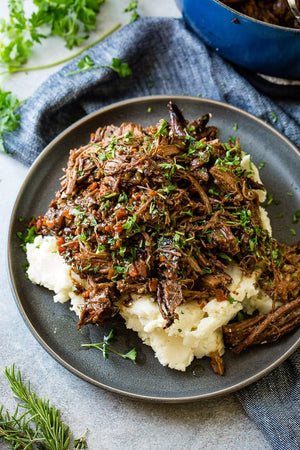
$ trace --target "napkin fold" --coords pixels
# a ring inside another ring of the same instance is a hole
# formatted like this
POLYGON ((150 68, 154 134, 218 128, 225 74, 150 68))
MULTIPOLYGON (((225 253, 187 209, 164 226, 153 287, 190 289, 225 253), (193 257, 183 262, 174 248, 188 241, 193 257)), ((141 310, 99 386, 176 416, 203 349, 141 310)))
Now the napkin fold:
POLYGON ((244 410, 262 432, 274 450, 298 450, 300 446, 300 352, 299 349, 283 363, 279 367, 257 382, 237 392, 236 395, 242 404, 244 410))
MULTIPOLYGON (((110 68, 102 68, 67 77, 68 73, 77 69, 77 64, 84 54, 73 60, 48 79, 19 109, 22 118, 20 127, 15 131, 4 136, 5 147, 14 157, 28 165, 32 163, 46 145, 64 129, 79 118, 100 108, 118 101, 141 96, 159 94, 200 96, 225 102, 241 108, 270 123, 300 148, 300 102, 289 100, 276 101, 259 92, 227 62, 210 49, 187 28, 181 19, 155 18, 144 18, 123 28, 92 48, 87 52, 96 65, 109 65, 114 57, 128 63, 132 70, 132 76, 121 79, 110 68)), ((286 450, 299 448, 300 439, 299 416, 300 387, 299 382, 300 366, 298 350, 279 367, 263 379, 236 393, 248 415, 254 420, 274 449, 286 450)))

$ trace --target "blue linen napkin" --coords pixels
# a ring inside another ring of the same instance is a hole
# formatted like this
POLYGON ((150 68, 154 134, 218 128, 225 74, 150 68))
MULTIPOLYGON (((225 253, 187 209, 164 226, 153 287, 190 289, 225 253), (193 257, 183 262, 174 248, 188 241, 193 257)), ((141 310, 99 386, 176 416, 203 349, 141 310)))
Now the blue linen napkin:
MULTIPOLYGON (((227 62, 206 46, 193 33, 188 30, 181 19, 153 18, 145 18, 125 27, 87 52, 97 65, 111 64, 112 56, 128 63, 133 72, 131 76, 121 80, 115 72, 106 68, 88 71, 75 76, 64 76, 69 72, 76 70, 78 61, 84 56, 78 57, 49 78, 19 109, 22 119, 20 128, 4 137, 5 148, 16 158, 28 165, 32 163, 44 147, 60 132, 77 119, 102 107, 120 100, 147 95, 164 94, 186 94, 218 100, 237 106, 272 124, 300 148, 300 102, 289 100, 275 101, 259 92, 227 62), (273 124, 274 114, 279 119, 273 124)), ((300 438, 299 423, 300 373, 299 350, 268 376, 250 386, 239 391, 237 395, 245 410, 265 435, 274 449, 299 449, 300 438)))

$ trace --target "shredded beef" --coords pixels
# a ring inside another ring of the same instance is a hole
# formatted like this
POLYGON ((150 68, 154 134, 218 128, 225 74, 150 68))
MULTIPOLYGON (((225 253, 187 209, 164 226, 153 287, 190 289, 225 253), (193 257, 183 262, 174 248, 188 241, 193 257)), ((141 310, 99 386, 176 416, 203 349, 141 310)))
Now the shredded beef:
MULTIPOLYGON (((222 143, 217 139, 217 128, 208 126, 209 113, 189 123, 176 105, 169 102, 170 123, 163 119, 157 125, 146 128, 130 123, 101 127, 92 135, 89 143, 77 149, 72 149, 61 185, 46 214, 35 221, 40 233, 56 235, 60 253, 72 268, 87 283, 83 295, 85 302, 78 326, 90 323, 100 324, 118 314, 118 301, 127 302, 131 294, 151 294, 156 300, 168 328, 177 319, 176 309, 181 303, 197 299, 201 303, 215 297, 220 301, 230 301, 229 294, 230 277, 226 271, 228 265, 234 263, 246 274, 259 273, 258 284, 273 300, 288 306, 299 296, 300 261, 299 244, 292 246, 282 245, 270 236, 261 223, 259 200, 256 191, 262 188, 241 165, 243 155, 239 140, 222 143)), ((222 372, 222 365, 218 357, 211 356, 216 371, 222 372)), ((252 324, 245 324, 245 330, 252 331, 252 324)), ((242 336, 239 325, 233 333, 242 336)), ((231 328, 224 328, 225 335, 229 337, 231 328)))

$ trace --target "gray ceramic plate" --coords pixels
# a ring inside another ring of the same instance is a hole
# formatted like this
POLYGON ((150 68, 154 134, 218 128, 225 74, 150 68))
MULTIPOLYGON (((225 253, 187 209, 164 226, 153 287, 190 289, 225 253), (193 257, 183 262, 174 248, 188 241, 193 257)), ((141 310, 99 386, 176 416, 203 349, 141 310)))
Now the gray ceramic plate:
POLYGON ((297 238, 290 236, 289 230, 292 226, 292 217, 300 201, 299 176, 299 154, 294 146, 270 126, 237 108, 214 101, 188 97, 156 96, 131 100, 107 107, 80 120, 57 137, 43 152, 31 168, 17 199, 12 215, 9 235, 8 252, 9 268, 12 286, 19 309, 25 321, 34 335, 44 348, 61 364, 73 373, 99 387, 140 399, 167 402, 183 402, 221 395, 237 390, 259 379, 277 366, 298 347, 300 339, 300 330, 285 337, 278 343, 254 348, 237 357, 228 350, 225 355, 226 373, 222 378, 212 372, 208 359, 194 362, 185 373, 174 371, 160 365, 150 348, 142 344, 134 332, 127 331, 120 318, 107 328, 85 327, 79 332, 76 326, 77 319, 66 304, 54 304, 50 292, 27 281, 24 272, 25 255, 16 236, 16 231, 24 231, 24 223, 20 223, 19 217, 29 218, 44 213, 59 186, 59 178, 62 174, 61 169, 66 166, 69 149, 88 142, 90 133, 99 126, 112 123, 118 125, 125 121, 131 121, 145 125, 155 124, 162 117, 168 118, 167 102, 170 98, 177 103, 189 120, 208 112, 212 113, 211 123, 219 127, 221 140, 226 141, 230 135, 239 135, 244 150, 252 154, 255 163, 266 162, 261 174, 266 187, 276 200, 281 200, 280 205, 270 207, 269 212, 273 220, 275 237, 290 243, 297 238), (136 364, 113 355, 106 361, 97 349, 82 349, 81 343, 99 342, 112 326, 117 332, 116 348, 124 352, 135 346, 138 354, 136 364), (284 212, 284 217, 280 219, 275 217, 284 212), (233 130, 234 124, 238 124, 238 131, 233 130))

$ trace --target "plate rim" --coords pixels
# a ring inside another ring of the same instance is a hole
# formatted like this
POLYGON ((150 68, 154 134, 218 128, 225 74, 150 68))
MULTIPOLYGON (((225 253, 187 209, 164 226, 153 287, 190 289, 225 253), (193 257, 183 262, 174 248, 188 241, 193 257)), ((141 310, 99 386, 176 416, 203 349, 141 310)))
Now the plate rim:
POLYGON ((216 106, 231 110, 243 115, 247 118, 256 121, 288 145, 290 150, 294 151, 297 157, 300 157, 299 151, 295 144, 271 125, 250 113, 240 108, 230 104, 209 98, 169 94, 171 95, 156 95, 131 98, 110 104, 84 116, 72 124, 61 132, 49 143, 45 147, 31 165, 18 193, 11 212, 6 243, 6 253, 7 257, 6 264, 10 286, 15 302, 22 317, 32 334, 42 347, 51 356, 61 365, 71 373, 93 385, 116 394, 142 401, 146 401, 160 403, 184 403, 198 401, 209 398, 215 398, 235 392, 257 381, 268 374, 280 365, 300 347, 300 338, 274 362, 251 377, 225 388, 222 388, 217 391, 181 397, 168 397, 138 394, 110 386, 92 378, 64 360, 42 337, 35 328, 32 322, 26 313, 16 286, 12 266, 10 246, 13 236, 13 225, 17 207, 30 178, 31 174, 44 158, 59 141, 65 136, 84 123, 89 121, 98 115, 104 113, 117 109, 120 107, 150 101, 168 100, 183 101, 187 100, 202 103, 209 103, 216 106))

